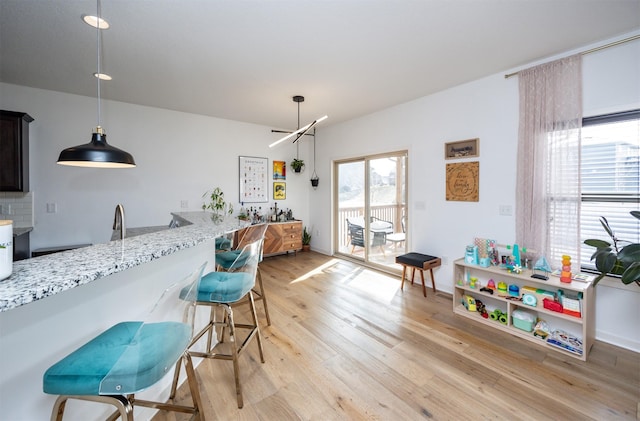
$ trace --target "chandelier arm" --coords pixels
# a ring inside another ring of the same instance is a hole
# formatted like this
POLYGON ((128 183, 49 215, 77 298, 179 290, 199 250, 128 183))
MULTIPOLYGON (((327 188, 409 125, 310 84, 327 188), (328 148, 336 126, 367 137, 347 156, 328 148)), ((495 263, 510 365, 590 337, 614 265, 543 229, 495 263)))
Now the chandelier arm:
POLYGON ((305 135, 310 129, 315 127, 318 123, 328 118, 326 115, 312 122, 312 123, 307 126, 306 127, 302 133, 297 136, 293 143, 295 143, 299 140, 301 136, 305 135))

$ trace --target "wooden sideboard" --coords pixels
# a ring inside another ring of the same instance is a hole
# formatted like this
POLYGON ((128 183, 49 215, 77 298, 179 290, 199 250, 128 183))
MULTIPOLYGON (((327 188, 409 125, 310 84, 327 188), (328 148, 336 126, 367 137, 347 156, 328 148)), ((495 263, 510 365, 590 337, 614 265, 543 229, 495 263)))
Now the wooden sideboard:
POLYGON ((283 253, 287 253, 291 251, 297 252, 297 251, 302 249, 302 233, 303 229, 302 225, 302 221, 287 221, 289 222, 270 223, 266 232, 263 251, 264 255, 269 255, 283 253))
MULTIPOLYGON (((263 254, 266 256, 298 251, 302 249, 302 234, 303 230, 302 221, 288 221, 286 222, 274 222, 268 223, 268 227, 265 236, 263 250, 263 254)), ((237 232, 236 245, 237 243, 237 238, 242 238, 244 229, 237 232)))

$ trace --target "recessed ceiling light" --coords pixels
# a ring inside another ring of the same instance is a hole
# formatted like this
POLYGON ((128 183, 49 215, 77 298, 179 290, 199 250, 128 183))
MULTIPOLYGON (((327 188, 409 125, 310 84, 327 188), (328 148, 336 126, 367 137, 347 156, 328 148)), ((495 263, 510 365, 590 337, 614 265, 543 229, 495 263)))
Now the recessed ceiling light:
POLYGON ((96 16, 88 15, 82 15, 82 18, 85 23, 95 28, 104 29, 108 29, 110 26, 108 22, 102 18, 96 16))
POLYGON ((113 79, 112 78, 110 75, 102 73, 93 73, 94 77, 99 78, 97 79, 109 81, 113 79))

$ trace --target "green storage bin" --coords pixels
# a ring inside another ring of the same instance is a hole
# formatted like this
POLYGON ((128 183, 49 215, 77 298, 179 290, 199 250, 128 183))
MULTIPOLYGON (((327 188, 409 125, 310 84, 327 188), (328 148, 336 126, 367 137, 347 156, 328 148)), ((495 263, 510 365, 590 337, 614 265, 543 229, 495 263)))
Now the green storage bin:
POLYGON ((512 314, 512 325, 517 328, 528 332, 532 332, 534 327, 536 323, 536 317, 534 314, 521 310, 514 310, 512 314))

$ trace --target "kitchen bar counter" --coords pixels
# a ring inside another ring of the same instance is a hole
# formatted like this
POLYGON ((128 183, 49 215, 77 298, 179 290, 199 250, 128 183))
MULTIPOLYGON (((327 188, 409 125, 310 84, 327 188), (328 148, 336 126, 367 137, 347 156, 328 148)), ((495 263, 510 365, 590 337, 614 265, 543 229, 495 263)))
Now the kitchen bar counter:
POLYGON ((13 264, 13 272, 10 277, 0 282, 0 312, 7 311, 94 281, 101 278, 135 267, 183 249, 193 247, 203 242, 236 230, 249 224, 230 217, 219 223, 214 223, 211 218, 212 214, 207 212, 183 212, 174 214, 178 216, 184 221, 179 228, 161 231, 125 239, 124 243, 118 240, 83 248, 20 261, 13 264))
MULTIPOLYGON (((200 212, 179 213, 180 227, 137 236, 111 242, 34 258, 14 263, 12 277, 0 282, 0 378, 0 420, 48 420, 56 397, 42 393, 42 377, 47 368, 84 343, 118 322, 129 320, 144 320, 166 287, 182 279, 205 262, 209 263, 204 272, 215 270, 215 237, 249 225, 236 219, 213 223, 210 213, 200 212)), ((88 402, 74 401, 65 411, 65 421, 89 421, 106 419, 112 411, 112 407, 88 402)), ((169 375, 158 384, 138 394, 136 398, 152 400, 167 396, 173 377, 169 375)), ((151 420, 156 410, 138 407, 136 414, 137 421, 151 420)), ((196 310, 196 326, 204 325, 208 320, 208 309, 196 310)))

